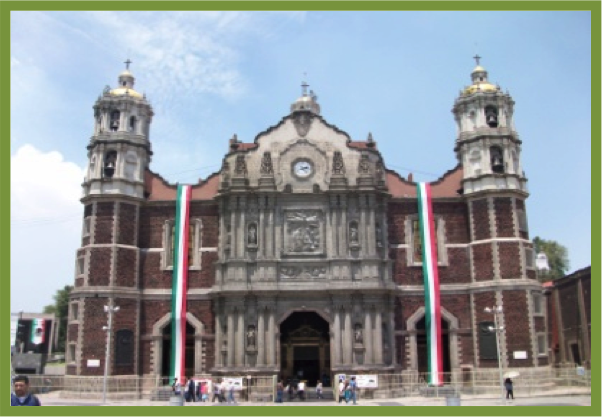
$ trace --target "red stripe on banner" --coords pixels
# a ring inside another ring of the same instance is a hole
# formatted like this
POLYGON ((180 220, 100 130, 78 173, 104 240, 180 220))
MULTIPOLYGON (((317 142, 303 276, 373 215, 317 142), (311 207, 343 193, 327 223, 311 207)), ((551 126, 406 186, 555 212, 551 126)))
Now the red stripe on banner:
POLYGON ((432 280, 434 300, 432 302, 434 308, 435 322, 430 324, 436 326, 436 333, 437 337, 435 342, 437 347, 437 367, 436 371, 438 375, 437 379, 440 384, 442 381, 442 344, 441 321, 440 298, 438 268, 438 261, 437 246, 435 221, 433 216, 432 203, 432 197, 430 184, 425 184, 427 202, 427 206, 429 222, 429 229, 431 240, 432 280))

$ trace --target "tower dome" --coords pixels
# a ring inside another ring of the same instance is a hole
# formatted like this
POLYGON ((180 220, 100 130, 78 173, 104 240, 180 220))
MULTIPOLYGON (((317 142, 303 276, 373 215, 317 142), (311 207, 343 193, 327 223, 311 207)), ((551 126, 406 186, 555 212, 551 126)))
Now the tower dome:
POLYGON ((126 63, 126 69, 122 72, 120 74, 118 78, 118 87, 109 91, 110 94, 116 96, 128 95, 128 96, 136 98, 143 98, 143 95, 133 89, 135 81, 135 77, 133 75, 129 70, 129 66, 132 62, 128 59, 125 63, 126 63))
POLYGON ((307 90, 308 84, 304 81, 302 84, 302 96, 297 99, 291 106, 291 113, 298 111, 309 111, 315 114, 320 114, 320 107, 317 101, 317 97, 311 89, 308 94, 307 90))
POLYGON ((475 58, 477 65, 471 73, 472 84, 464 89, 463 95, 470 95, 479 92, 485 92, 487 93, 496 92, 500 90, 499 86, 494 85, 488 82, 488 74, 485 68, 479 64, 480 56, 476 55, 475 58))

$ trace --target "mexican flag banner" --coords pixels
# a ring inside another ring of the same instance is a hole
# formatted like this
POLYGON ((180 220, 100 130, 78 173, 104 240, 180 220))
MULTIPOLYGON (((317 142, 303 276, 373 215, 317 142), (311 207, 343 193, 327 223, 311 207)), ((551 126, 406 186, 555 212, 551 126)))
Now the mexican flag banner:
POLYGON ((442 377, 443 368, 442 363, 441 319, 437 251, 437 245, 435 225, 433 215, 430 183, 418 183, 417 188, 419 218, 421 239, 425 302, 425 321, 427 337, 429 384, 438 386, 443 384, 442 377))
POLYGON ((177 193, 175 226, 174 230, 173 249, 172 305, 171 320, 172 338, 171 361, 171 377, 182 381, 184 376, 185 364, 186 311, 186 295, 187 289, 189 226, 189 210, 191 195, 191 185, 178 185, 177 193))
POLYGON ((30 342, 34 344, 40 344, 44 342, 45 336, 45 323, 44 319, 33 319, 32 321, 30 342))

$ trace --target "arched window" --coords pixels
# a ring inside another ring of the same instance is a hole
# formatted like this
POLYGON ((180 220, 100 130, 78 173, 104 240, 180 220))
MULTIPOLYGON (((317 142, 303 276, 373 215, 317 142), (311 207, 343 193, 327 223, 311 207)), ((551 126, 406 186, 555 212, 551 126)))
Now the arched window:
POLYGON ((494 173, 504 173, 504 165, 503 154, 502 149, 498 146, 492 146, 490 149, 491 168, 494 173))
POLYGON ((117 110, 115 110, 111 112, 110 117, 110 130, 114 132, 118 131, 119 130, 120 116, 120 112, 117 110))
POLYGON ((105 155, 104 159, 103 176, 106 178, 112 178, 115 172, 116 166, 117 152, 113 150, 112 151, 108 151, 105 155))
POLYGON ((129 131, 131 132, 135 132, 136 130, 136 126, 137 120, 135 116, 131 116, 129 120, 129 131))
POLYGON ((488 126, 494 128, 494 127, 498 127, 498 109, 494 106, 490 105, 485 108, 485 110, 486 122, 488 126))

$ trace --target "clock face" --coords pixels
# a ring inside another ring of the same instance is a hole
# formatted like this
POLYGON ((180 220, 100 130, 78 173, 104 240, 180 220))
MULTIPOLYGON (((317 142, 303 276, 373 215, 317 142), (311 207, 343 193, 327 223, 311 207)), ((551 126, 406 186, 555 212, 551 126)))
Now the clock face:
POLYGON ((305 178, 309 177, 312 173, 312 165, 307 161, 299 161, 294 164, 294 173, 297 177, 301 178, 305 178))

